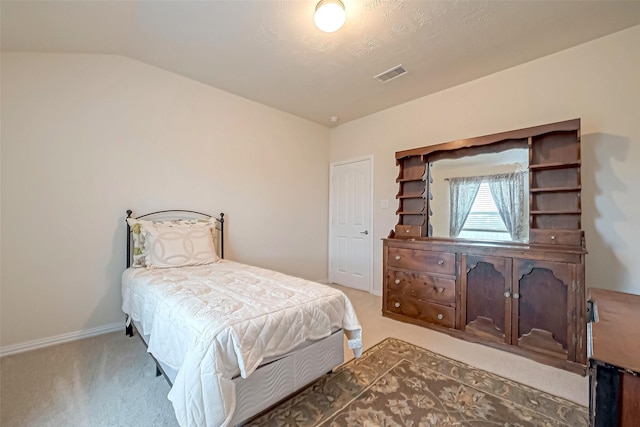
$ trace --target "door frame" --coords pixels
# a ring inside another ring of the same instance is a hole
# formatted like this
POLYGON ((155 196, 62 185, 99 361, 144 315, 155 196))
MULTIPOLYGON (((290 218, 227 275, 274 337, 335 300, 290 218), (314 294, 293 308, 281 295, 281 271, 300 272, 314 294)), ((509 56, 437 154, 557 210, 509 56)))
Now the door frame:
POLYGON ((330 182, 329 203, 329 221, 328 252, 328 273, 329 283, 333 283, 333 270, 332 266, 334 237, 333 215, 334 209, 334 185, 333 180, 335 167, 358 162, 368 161, 369 165, 370 187, 369 191, 370 193, 370 215, 368 229, 370 230, 371 242, 369 253, 368 268, 369 277, 368 292, 373 294, 373 285, 374 247, 373 242, 374 232, 373 228, 374 220, 374 198, 373 169, 374 155, 365 156, 332 162, 330 164, 330 173, 329 178, 330 182))

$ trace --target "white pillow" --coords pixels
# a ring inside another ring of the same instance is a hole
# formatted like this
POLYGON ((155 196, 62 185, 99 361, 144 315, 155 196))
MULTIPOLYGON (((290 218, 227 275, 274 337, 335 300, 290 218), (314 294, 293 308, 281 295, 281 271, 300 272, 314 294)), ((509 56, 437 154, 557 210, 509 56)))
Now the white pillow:
POLYGON ((144 257, 147 268, 168 268, 208 264, 218 261, 218 257, 216 253, 210 225, 175 226, 164 224, 155 224, 143 224, 142 227, 145 243, 144 257))
POLYGON ((216 262, 219 258, 217 255, 217 246, 218 232, 215 219, 194 219, 155 221, 142 220, 133 218, 126 218, 130 227, 133 243, 132 267, 146 267, 147 250, 145 229, 155 225, 159 225, 169 227, 208 227, 210 231, 210 236, 212 240, 216 262))

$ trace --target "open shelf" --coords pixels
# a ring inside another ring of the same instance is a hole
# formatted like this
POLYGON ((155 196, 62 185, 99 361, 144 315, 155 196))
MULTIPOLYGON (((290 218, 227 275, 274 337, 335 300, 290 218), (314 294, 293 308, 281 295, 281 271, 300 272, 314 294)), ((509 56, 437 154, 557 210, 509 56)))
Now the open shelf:
POLYGON ((568 192, 581 191, 581 186, 568 186, 564 187, 558 187, 536 188, 530 188, 530 192, 532 193, 551 192, 568 192))
POLYGON ((550 211, 546 210, 542 211, 543 210, 539 211, 529 211, 530 215, 556 215, 577 214, 581 214, 581 210, 562 210, 550 211))
POLYGON ((399 220, 396 229, 396 235, 406 237, 420 237, 426 235, 426 227, 422 227, 426 220, 427 205, 427 201, 424 196, 427 184, 425 180, 427 165, 422 155, 407 155, 396 159, 396 162, 399 167, 399 173, 396 181, 399 185, 399 189, 395 199, 398 199, 398 207, 396 213, 399 220))
POLYGON ((420 194, 403 194, 405 195, 400 194, 396 195, 396 198, 399 199, 419 198, 424 198, 422 193, 418 193, 420 194))
POLYGON ((538 164, 530 164, 529 167, 530 170, 540 170, 559 169, 563 169, 571 167, 579 167, 582 161, 578 160, 577 161, 563 162, 557 162, 538 164))
POLYGON ((397 183, 408 182, 419 182, 424 181, 420 178, 417 179, 413 178, 397 178, 396 181, 397 183))
POLYGON ((422 181, 426 170, 426 165, 421 156, 407 156, 403 158, 397 159, 396 162, 400 167, 398 176, 395 182, 418 181, 422 181))
POLYGON ((401 215, 424 215, 425 213, 425 211, 396 211, 396 214, 401 215))

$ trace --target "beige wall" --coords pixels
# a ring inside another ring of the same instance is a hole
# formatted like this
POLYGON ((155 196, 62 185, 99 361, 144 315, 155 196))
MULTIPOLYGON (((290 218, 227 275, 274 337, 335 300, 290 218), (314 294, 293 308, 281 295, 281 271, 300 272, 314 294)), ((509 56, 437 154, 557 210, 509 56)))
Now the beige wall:
POLYGON ((371 154, 375 158, 374 185, 374 290, 380 293, 382 276, 381 240, 395 225, 396 166, 394 160, 395 151, 575 118, 582 118, 582 191, 583 222, 589 254, 587 258, 587 287, 600 287, 640 294, 640 285, 634 266, 640 259, 640 199, 637 195, 640 180, 640 65, 640 25, 626 30, 535 61, 404 104, 340 126, 330 132, 331 162, 371 154), (390 200, 389 209, 380 209, 380 200, 390 200))
POLYGON ((125 210, 130 208, 139 213, 168 208, 183 208, 227 214, 227 258, 317 280, 327 280, 328 187, 328 132, 327 128, 124 57, 101 55, 2 54, 1 169, 2 220, 1 345, 7 346, 122 322, 120 277, 125 265, 125 210))

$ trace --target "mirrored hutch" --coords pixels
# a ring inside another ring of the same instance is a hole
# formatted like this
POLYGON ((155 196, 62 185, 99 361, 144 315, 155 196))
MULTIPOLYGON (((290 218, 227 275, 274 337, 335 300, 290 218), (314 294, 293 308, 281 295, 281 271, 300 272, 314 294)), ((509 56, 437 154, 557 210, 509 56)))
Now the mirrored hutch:
POLYGON ((585 242, 581 224, 581 198, 580 119, 560 122, 396 152, 398 193, 397 225, 389 237, 383 240, 383 316, 435 329, 466 340, 482 343, 528 357, 543 363, 586 374, 585 263, 585 242), (481 191, 490 206, 477 205, 481 191))

